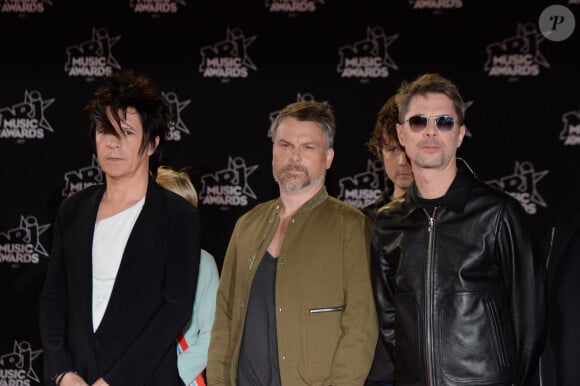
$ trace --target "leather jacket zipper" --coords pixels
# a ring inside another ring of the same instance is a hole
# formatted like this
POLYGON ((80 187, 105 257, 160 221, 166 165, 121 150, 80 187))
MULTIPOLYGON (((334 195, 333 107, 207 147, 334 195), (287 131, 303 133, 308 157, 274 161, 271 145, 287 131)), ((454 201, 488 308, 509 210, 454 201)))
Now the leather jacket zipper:
POLYGON ((433 306, 433 299, 434 295, 433 286, 433 262, 434 246, 435 218, 438 208, 435 206, 432 217, 425 209, 424 211, 427 216, 429 221, 428 236, 429 241, 425 264, 425 287, 424 304, 426 340, 425 353, 427 372, 427 384, 430 386, 434 386, 434 381, 435 377, 434 370, 434 346, 433 342, 434 338, 433 315, 434 311, 433 306))

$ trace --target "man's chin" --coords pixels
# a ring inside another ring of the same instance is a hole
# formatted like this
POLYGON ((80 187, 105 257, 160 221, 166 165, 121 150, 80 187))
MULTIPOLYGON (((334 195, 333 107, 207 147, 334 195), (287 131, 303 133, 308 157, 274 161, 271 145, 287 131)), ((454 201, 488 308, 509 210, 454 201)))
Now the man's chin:
POLYGON ((309 184, 299 183, 292 183, 286 182, 281 184, 285 192, 290 193, 295 193, 300 192, 307 188, 309 184))

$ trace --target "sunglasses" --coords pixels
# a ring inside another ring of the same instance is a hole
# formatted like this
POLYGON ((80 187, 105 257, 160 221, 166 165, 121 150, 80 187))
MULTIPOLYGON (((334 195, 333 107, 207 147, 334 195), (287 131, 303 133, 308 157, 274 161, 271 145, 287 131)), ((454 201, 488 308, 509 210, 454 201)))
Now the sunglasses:
POLYGON ((406 120, 407 121, 412 132, 420 132, 426 129, 428 125, 429 119, 434 119, 435 127, 440 131, 446 132, 452 130, 457 122, 456 119, 449 115, 428 116, 422 115, 415 115, 406 120))

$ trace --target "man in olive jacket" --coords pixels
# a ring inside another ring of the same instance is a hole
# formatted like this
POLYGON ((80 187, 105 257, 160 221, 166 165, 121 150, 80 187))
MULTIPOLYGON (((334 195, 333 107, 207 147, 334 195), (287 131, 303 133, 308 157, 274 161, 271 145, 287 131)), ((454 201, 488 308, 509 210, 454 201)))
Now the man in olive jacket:
POLYGON ((370 277, 370 221, 357 209, 328 195, 324 185, 324 177, 333 160, 334 115, 328 104, 308 101, 290 104, 280 112, 270 129, 273 145, 273 171, 280 188, 280 197, 255 207, 237 221, 227 249, 218 290, 216 312, 210 343, 207 376, 209 385, 249 386, 296 385, 363 385, 372 361, 378 330, 370 277))

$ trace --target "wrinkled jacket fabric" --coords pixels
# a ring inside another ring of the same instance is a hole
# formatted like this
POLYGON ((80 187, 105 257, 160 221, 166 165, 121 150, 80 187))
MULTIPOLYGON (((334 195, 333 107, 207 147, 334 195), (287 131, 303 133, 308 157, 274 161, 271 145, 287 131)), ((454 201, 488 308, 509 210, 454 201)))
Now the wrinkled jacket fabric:
MULTIPOLYGON (((367 383, 388 384, 392 384, 393 380, 393 361, 390 353, 387 349, 385 344, 379 335, 376 343, 376 347, 373 361, 367 379, 367 383)), ((378 210, 391 201, 394 188, 393 184, 391 180, 387 180, 386 188, 376 200, 362 208, 361 211, 374 223, 378 210)))
MULTIPOLYGON (((278 355, 281 383, 285 386, 315 385, 320 386, 362 386, 371 365, 377 336, 377 322, 370 277, 370 221, 357 209, 328 195, 323 186, 318 193, 297 210, 290 220, 279 256, 275 284, 275 300, 278 355)), ((282 203, 278 199, 257 205, 237 221, 226 252, 218 289, 215 319, 211 335, 207 370, 208 385, 236 385, 237 368, 251 284, 256 271, 278 226, 278 211, 282 203)))
POLYGON ((372 237, 372 275, 375 298, 377 303, 381 337, 395 358, 395 385, 424 385, 441 386, 464 385, 526 385, 537 364, 544 323, 544 272, 540 257, 533 246, 528 220, 520 205, 514 198, 478 180, 464 162, 458 159, 458 172, 447 193, 430 215, 418 203, 415 183, 404 196, 388 204, 379 211, 372 237))

